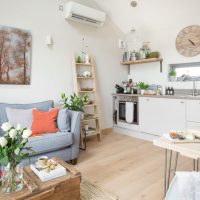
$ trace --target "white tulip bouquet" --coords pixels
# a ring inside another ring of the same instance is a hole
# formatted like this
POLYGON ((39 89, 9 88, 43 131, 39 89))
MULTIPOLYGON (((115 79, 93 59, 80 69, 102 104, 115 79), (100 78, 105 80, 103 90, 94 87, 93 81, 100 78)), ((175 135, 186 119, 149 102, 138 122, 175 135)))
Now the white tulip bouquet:
POLYGON ((19 123, 16 128, 11 125, 7 122, 5 123, 3 123, 1 127, 5 134, 3 137, 0 137, 0 164, 6 166, 9 162, 10 164, 12 163, 16 165, 23 159, 29 157, 29 153, 24 153, 24 150, 30 151, 32 149, 29 147, 25 147, 26 143, 28 142, 28 138, 30 137, 32 133, 31 130, 30 130, 26 128, 21 129, 21 127, 19 123))
POLYGON ((3 137, 0 137, 0 165, 5 166, 10 169, 9 170, 9 175, 7 175, 7 179, 9 179, 5 181, 6 186, 3 187, 6 188, 7 191, 4 192, 16 191, 16 174, 17 176, 16 168, 22 159, 28 158, 30 155, 29 151, 32 151, 31 147, 26 147, 28 140, 32 133, 29 129, 25 128, 21 128, 21 127, 18 123, 17 127, 13 127, 12 125, 7 122, 3 123, 1 127, 2 129, 5 133, 3 137))

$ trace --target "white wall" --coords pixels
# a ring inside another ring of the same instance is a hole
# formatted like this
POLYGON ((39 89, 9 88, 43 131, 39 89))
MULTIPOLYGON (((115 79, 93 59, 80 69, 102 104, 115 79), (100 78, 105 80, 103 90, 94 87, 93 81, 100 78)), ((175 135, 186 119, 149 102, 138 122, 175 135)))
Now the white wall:
MULTIPOLYGON (((172 83, 168 82, 167 73, 168 75, 168 65, 173 63, 194 62, 200 60, 200 55, 192 58, 187 58, 182 56, 176 51, 175 44, 175 40, 177 35, 180 30, 187 26, 192 25, 200 25, 200 14, 199 10, 200 6, 200 1, 196 0, 175 0, 171 1, 161 0, 138 0, 138 6, 135 8, 131 8, 129 0, 117 1, 113 0, 103 1, 100 2, 96 0, 101 6, 105 10, 109 13, 114 23, 118 25, 125 34, 129 31, 131 27, 134 27, 141 32, 143 36, 145 41, 150 41, 152 50, 156 50, 160 51, 162 56, 164 60, 163 65, 163 72, 161 75, 159 72, 159 64, 157 63, 140 65, 131 67, 131 76, 134 81, 144 81, 150 84, 152 83, 161 84, 165 86, 173 86, 176 88, 192 88, 192 83, 172 83)), ((199 87, 200 89, 200 82, 199 87)))
MULTIPOLYGON (((114 25, 108 19, 104 27, 99 29, 81 24, 69 22, 64 19, 64 13, 58 11, 59 2, 65 4, 67 0, 58 1, 56 0, 15 0, 0 0, 0 24, 2 25, 26 29, 31 31, 33 39, 32 56, 31 85, 27 86, 5 85, 0 85, 0 102, 20 103, 36 102, 53 98, 58 104, 60 93, 65 91, 68 95, 73 92, 73 88, 71 64, 71 60, 74 53, 81 51, 82 37, 84 36, 87 43, 88 43, 90 52, 94 57, 96 63, 97 85, 100 92, 100 97, 102 120, 102 127, 104 128, 112 126, 112 109, 111 92, 114 91, 114 83, 127 78, 127 70, 119 65, 120 50, 117 47, 117 41, 121 34, 118 28, 114 25), (47 47, 45 43, 45 39, 48 34, 52 35, 54 43, 52 49, 47 47)), ((97 6, 93 1, 87 0, 80 0, 81 3, 97 7, 97 6)))

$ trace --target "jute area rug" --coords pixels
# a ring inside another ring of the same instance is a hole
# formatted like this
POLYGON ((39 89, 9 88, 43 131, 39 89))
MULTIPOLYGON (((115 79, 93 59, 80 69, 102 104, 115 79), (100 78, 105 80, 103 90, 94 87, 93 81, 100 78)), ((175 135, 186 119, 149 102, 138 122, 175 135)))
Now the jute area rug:
POLYGON ((83 179, 81 183, 80 189, 81 197, 80 199, 83 200, 120 200, 117 197, 111 194, 103 189, 88 181, 83 179))

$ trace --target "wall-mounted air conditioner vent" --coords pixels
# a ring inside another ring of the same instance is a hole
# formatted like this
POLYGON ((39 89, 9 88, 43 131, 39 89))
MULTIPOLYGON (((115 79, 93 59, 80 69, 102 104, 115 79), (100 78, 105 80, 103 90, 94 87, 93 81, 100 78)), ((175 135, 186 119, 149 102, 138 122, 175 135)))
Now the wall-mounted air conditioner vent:
POLYGON ((67 19, 76 21, 84 23, 91 25, 94 25, 99 27, 103 26, 103 25, 105 21, 106 17, 105 13, 95 9, 82 5, 72 1, 71 1, 66 4, 65 9, 66 14, 65 17, 67 19))

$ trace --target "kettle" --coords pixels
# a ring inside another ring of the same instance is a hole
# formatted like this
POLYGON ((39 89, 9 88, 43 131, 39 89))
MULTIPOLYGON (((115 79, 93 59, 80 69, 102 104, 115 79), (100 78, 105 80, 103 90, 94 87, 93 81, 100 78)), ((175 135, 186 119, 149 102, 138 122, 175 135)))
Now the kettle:
POLYGON ((115 86, 116 90, 116 93, 124 93, 124 88, 116 84, 115 86))

